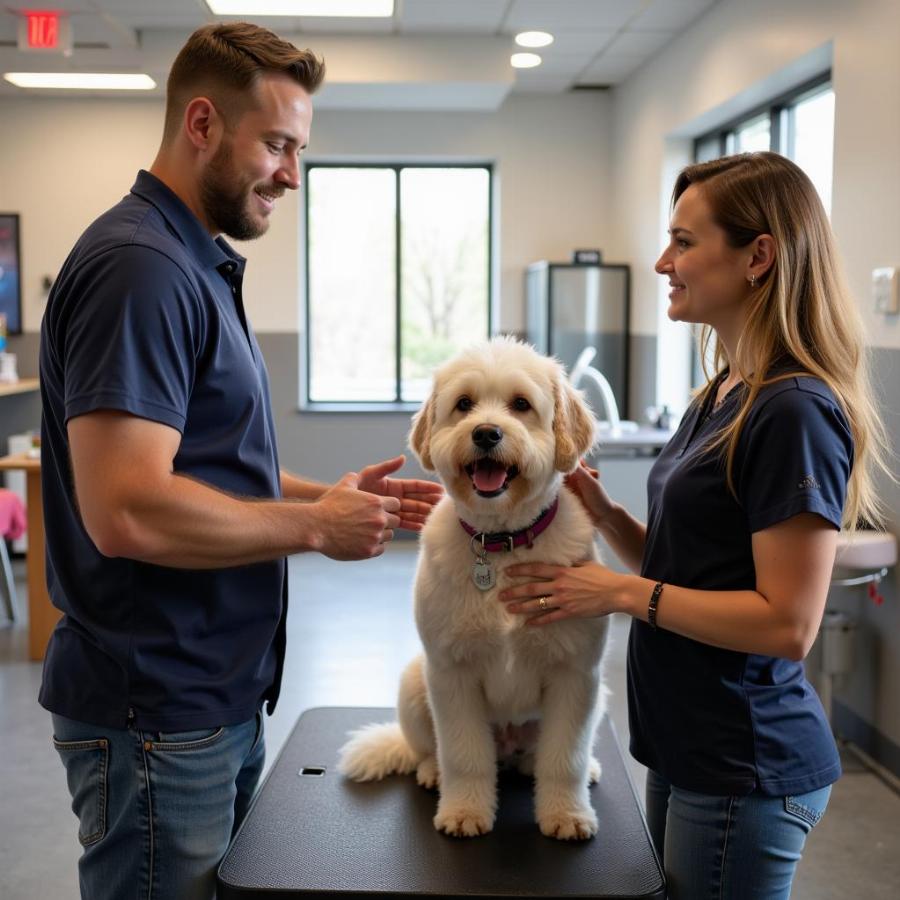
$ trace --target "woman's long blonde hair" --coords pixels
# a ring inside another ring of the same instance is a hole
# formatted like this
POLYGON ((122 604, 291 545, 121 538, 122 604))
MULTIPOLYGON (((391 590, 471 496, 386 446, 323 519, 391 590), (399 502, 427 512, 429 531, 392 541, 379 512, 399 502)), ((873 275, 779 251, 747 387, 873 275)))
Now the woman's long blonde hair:
POLYGON ((823 380, 835 395, 849 423, 854 441, 854 458, 843 515, 843 526, 851 530, 861 523, 876 525, 884 521, 881 506, 874 488, 873 469, 877 466, 893 478, 887 465, 888 450, 884 428, 872 399, 861 319, 844 280, 828 219, 813 183, 795 163, 771 151, 735 155, 686 167, 679 175, 673 191, 673 206, 689 186, 696 185, 711 208, 714 221, 724 230, 729 246, 743 248, 761 234, 771 234, 775 244, 775 260, 770 270, 750 290, 745 325, 732 360, 718 341, 714 345, 712 373, 706 363, 714 330, 704 324, 700 337, 702 364, 708 382, 699 392, 698 402, 706 402, 725 369, 733 366, 747 385, 738 414, 710 446, 725 448, 728 487, 734 492, 733 465, 739 434, 762 387, 804 371, 823 380), (792 370, 773 374, 773 367, 787 360, 792 370))

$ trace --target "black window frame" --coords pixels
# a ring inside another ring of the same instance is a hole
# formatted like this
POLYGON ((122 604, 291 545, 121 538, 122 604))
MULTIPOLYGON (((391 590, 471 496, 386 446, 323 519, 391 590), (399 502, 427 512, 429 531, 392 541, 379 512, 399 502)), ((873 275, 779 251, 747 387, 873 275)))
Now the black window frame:
POLYGON ((784 146, 784 131, 785 113, 799 102, 816 93, 822 88, 832 84, 832 73, 830 69, 784 93, 757 106, 715 128, 695 137, 693 144, 693 159, 697 162, 700 146, 718 138, 719 156, 726 155, 728 138, 737 132, 741 126, 768 113, 770 124, 770 150, 781 153, 784 146))
POLYGON ((494 219, 494 164, 490 162, 460 162, 449 160, 429 162, 410 162, 304 161, 304 185, 309 185, 309 173, 314 169, 389 169, 395 172, 395 280, 394 302, 395 322, 395 395, 393 400, 313 400, 310 396, 311 370, 311 313, 312 299, 310 293, 310 223, 309 190, 304 190, 305 316, 305 345, 303 408, 312 411, 386 411, 418 409, 422 401, 402 399, 402 283, 401 172, 405 169, 485 169, 488 175, 487 272, 487 310, 485 335, 488 339, 492 334, 493 311, 494 219))

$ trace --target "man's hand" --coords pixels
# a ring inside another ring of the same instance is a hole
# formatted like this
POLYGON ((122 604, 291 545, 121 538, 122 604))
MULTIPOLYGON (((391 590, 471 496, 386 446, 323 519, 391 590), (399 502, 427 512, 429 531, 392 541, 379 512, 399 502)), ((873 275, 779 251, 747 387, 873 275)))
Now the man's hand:
POLYGON ((399 527, 413 531, 421 531, 428 515, 443 495, 443 487, 436 482, 414 479, 397 479, 386 477, 402 467, 406 458, 401 456, 365 467, 359 474, 358 489, 383 497, 395 498, 400 501, 399 512, 399 527))
POLYGON ((359 488, 359 475, 349 472, 307 509, 315 508, 318 514, 321 539, 316 549, 328 557, 338 560, 359 560, 381 555, 384 551, 384 544, 393 538, 393 530, 400 525, 400 500, 393 497, 380 497, 359 488))

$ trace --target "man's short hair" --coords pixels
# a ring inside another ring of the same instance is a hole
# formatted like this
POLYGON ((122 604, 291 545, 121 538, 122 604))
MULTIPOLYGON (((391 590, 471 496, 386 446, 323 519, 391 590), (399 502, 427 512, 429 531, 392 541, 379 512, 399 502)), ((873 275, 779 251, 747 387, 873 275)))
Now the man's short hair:
POLYGON ((310 50, 302 50, 265 28, 246 22, 205 25, 193 33, 178 54, 171 68, 167 83, 167 101, 163 142, 168 143, 178 134, 186 105, 196 96, 207 96, 226 120, 226 127, 232 127, 244 112, 254 104, 253 87, 262 75, 280 73, 291 77, 311 94, 320 86, 325 74, 325 63, 310 50))

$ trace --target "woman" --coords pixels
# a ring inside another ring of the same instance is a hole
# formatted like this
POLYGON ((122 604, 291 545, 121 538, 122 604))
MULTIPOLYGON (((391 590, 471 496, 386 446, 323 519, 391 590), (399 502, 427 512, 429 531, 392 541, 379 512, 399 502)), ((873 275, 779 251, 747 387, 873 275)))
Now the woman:
POLYGON ((619 574, 593 563, 571 568, 524 564, 509 573, 538 579, 504 591, 500 599, 536 627, 569 617, 625 612, 633 617, 628 650, 628 692, 632 755, 647 767, 647 818, 674 900, 787 898, 807 833, 821 817, 840 770, 838 753, 820 702, 805 678, 801 661, 813 643, 823 614, 839 528, 879 519, 870 470, 883 461, 883 433, 869 396, 859 318, 839 273, 830 227, 813 185, 797 166, 775 153, 752 153, 686 167, 675 184, 669 243, 655 267, 670 283, 670 319, 703 324, 703 347, 715 334, 715 372, 691 404, 676 432, 649 473, 647 526, 611 500, 591 469, 579 468, 568 480, 608 543, 635 574, 619 574))

